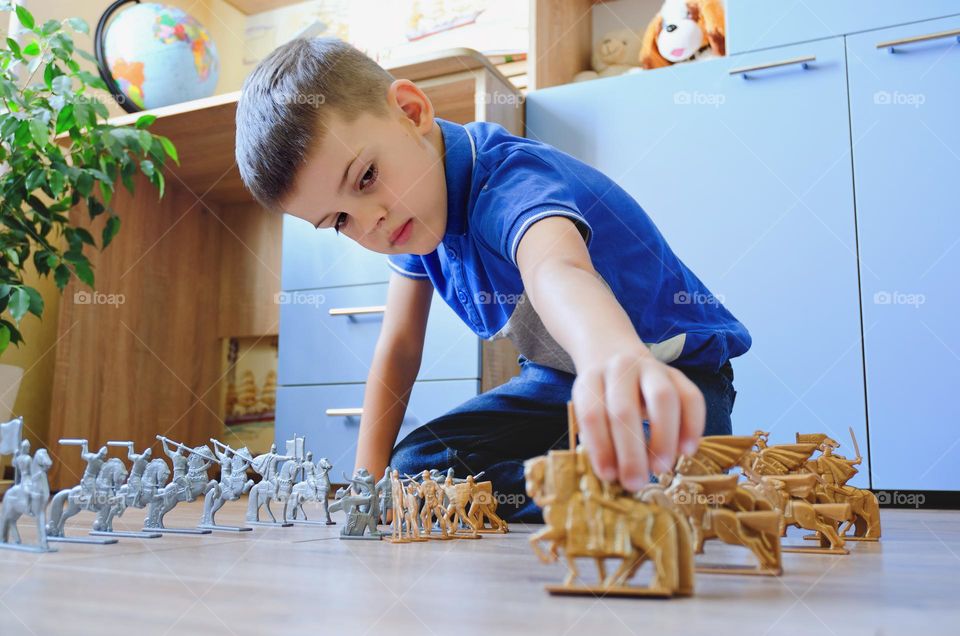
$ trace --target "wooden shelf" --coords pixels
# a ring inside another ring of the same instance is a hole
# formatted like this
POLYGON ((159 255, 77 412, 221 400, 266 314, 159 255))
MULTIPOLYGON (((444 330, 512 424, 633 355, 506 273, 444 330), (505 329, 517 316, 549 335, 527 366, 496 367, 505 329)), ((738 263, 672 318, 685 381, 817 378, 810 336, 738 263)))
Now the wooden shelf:
POLYGON ((303 2, 305 0, 227 0, 225 1, 246 15, 253 15, 291 5, 303 2))

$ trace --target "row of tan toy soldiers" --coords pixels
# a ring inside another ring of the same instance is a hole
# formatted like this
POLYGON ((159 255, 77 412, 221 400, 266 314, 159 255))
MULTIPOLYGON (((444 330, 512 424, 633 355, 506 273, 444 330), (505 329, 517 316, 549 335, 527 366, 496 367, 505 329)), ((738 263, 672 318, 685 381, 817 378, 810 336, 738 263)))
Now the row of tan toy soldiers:
POLYGON ((417 477, 401 476, 397 470, 391 470, 390 479, 393 517, 392 522, 392 533, 388 540, 397 543, 424 541, 429 539, 480 538, 480 532, 507 532, 507 523, 495 513, 497 504, 490 481, 478 482, 472 475, 462 479, 454 478, 452 468, 442 482, 435 478, 436 471, 425 470, 417 477), (439 530, 439 535, 432 534, 435 523, 439 530))

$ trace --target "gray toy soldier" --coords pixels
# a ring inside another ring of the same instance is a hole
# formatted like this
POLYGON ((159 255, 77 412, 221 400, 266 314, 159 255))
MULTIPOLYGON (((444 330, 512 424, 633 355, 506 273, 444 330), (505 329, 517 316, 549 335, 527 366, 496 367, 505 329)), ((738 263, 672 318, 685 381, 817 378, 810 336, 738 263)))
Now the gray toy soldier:
POLYGON ((108 441, 107 446, 124 446, 128 448, 127 458, 131 463, 130 473, 127 482, 131 490, 136 493, 132 505, 137 508, 141 507, 142 479, 145 470, 147 466, 152 459, 152 449, 149 447, 145 449, 143 453, 137 454, 133 451, 135 447, 133 441, 108 441))
POLYGON ((271 445, 270 452, 256 457, 251 464, 253 470, 262 476, 262 480, 250 489, 246 519, 247 523, 253 525, 280 526, 285 527, 293 525, 286 521, 277 521, 270 507, 270 502, 279 499, 279 481, 278 464, 283 461, 296 460, 295 456, 281 455, 276 454, 276 443, 271 445), (261 521, 259 517, 260 508, 265 506, 272 521, 261 521))
POLYGON ((186 492, 187 501, 193 501, 194 498, 187 482, 188 463, 188 459, 183 452, 186 448, 182 443, 178 443, 175 447, 168 439, 159 437, 165 453, 170 458, 173 468, 173 474, 171 479, 171 483, 175 484, 177 488, 186 492))
MULTIPOLYGON (((13 461, 14 471, 14 485, 29 482, 31 474, 31 466, 33 459, 30 455, 30 444, 28 440, 24 439, 20 443, 18 451, 14 456, 13 461)), ((25 490, 25 496, 29 498, 29 492, 25 490)))
POLYGON ((80 440, 81 452, 81 457, 87 464, 81 479, 81 502, 90 500, 96 491, 96 482, 107 456, 108 450, 106 446, 102 446, 96 453, 88 452, 88 440, 80 440))
POLYGON ((0 548, 12 549, 35 552, 52 552, 56 550, 48 545, 46 525, 46 507, 50 497, 49 486, 46 475, 52 463, 46 450, 40 448, 32 458, 24 454, 23 449, 29 450, 29 445, 24 446, 22 442, 14 459, 21 459, 25 457, 30 458, 29 465, 24 468, 22 462, 19 474, 19 481, 5 493, 0 510, 0 548), (34 517, 37 523, 37 545, 22 545, 20 535, 16 525, 18 519, 24 514, 34 517))
POLYGON ((335 525, 330 516, 328 497, 331 486, 328 474, 332 466, 327 458, 321 458, 318 464, 313 463, 313 453, 308 451, 301 465, 303 472, 303 481, 293 485, 292 492, 287 504, 286 518, 296 523, 330 525, 335 525), (314 522, 307 519, 303 506, 304 501, 313 501, 321 503, 326 520, 322 522, 314 522), (297 520, 298 512, 303 514, 303 520, 297 520))
POLYGON ((377 528, 378 512, 378 502, 373 478, 366 469, 361 468, 356 471, 354 478, 346 478, 351 483, 351 487, 338 489, 336 499, 330 507, 331 511, 343 510, 346 516, 346 520, 341 530, 340 539, 367 539, 380 540, 382 535, 377 528))
POLYGON ((228 501, 235 501, 248 492, 254 485, 253 480, 246 480, 246 471, 253 458, 245 447, 237 451, 213 438, 210 438, 220 465, 220 480, 205 494, 204 508, 198 528, 205 529, 239 532, 252 531, 252 527, 242 526, 228 526, 216 524, 215 513, 228 501))
POLYGON ((379 500, 380 523, 384 525, 388 524, 388 512, 392 510, 394 503, 393 490, 391 480, 391 469, 387 465, 382 479, 376 483, 376 490, 379 500))

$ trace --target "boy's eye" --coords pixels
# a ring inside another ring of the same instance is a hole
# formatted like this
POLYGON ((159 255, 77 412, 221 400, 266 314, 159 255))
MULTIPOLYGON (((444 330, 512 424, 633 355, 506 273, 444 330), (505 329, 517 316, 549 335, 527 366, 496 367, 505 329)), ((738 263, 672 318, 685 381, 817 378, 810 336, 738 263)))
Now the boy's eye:
POLYGON ((361 178, 360 182, 358 186, 360 190, 364 190, 368 186, 372 184, 376 180, 377 174, 377 170, 375 164, 371 164, 371 165, 361 178))
POLYGON ((342 224, 346 222, 346 216, 347 216, 345 212, 340 212, 337 216, 334 225, 335 232, 339 234, 342 224))

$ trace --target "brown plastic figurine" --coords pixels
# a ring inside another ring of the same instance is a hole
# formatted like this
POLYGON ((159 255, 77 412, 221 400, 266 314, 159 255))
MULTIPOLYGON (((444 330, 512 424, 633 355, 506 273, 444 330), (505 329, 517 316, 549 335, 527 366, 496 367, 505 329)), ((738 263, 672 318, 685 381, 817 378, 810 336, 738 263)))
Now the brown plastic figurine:
POLYGON ((881 535, 879 502, 875 494, 868 490, 847 485, 848 481, 858 472, 857 466, 862 462, 858 444, 851 426, 849 430, 856 457, 853 461, 833 452, 841 444, 824 434, 796 434, 797 443, 815 443, 822 454, 806 462, 805 469, 817 475, 819 479, 815 487, 814 495, 817 503, 848 503, 851 507, 853 518, 847 520, 838 532, 845 540, 856 541, 878 541, 881 535), (853 534, 846 533, 853 525, 853 534))
POLYGON ((835 554, 849 554, 844 547, 844 540, 836 530, 839 524, 852 518, 851 506, 847 503, 814 503, 814 487, 818 479, 817 475, 809 472, 799 472, 818 446, 813 443, 804 443, 767 446, 768 434, 759 430, 755 433, 756 449, 745 454, 740 466, 748 480, 743 486, 749 496, 738 501, 739 505, 747 509, 758 510, 779 509, 783 515, 783 535, 788 525, 814 531, 820 543, 819 547, 793 546, 782 546, 782 552, 811 552, 835 554))
POLYGON ((403 528, 404 520, 404 498, 405 492, 397 470, 395 468, 390 474, 390 482, 392 506, 392 534, 385 539, 392 543, 407 543, 411 540, 404 536, 403 528))
POLYGON ((696 565, 697 572, 711 573, 777 575, 782 573, 780 541, 783 514, 778 510, 753 510, 753 506, 743 510, 737 503, 745 498, 752 500, 750 492, 741 493, 737 474, 723 474, 739 463, 754 444, 754 437, 720 436, 709 436, 702 439, 697 452, 691 456, 681 456, 676 464, 677 475, 665 474, 660 476, 659 483, 648 486, 641 494, 642 500, 653 500, 673 505, 685 515, 690 523, 695 554, 704 553, 704 542, 711 539, 719 539, 725 543, 749 548, 757 560, 757 566, 743 566, 730 564, 696 565))
POLYGON ((422 475, 422 481, 419 486, 418 493, 424 502, 420 514, 421 526, 426 538, 446 540, 452 538, 449 533, 446 512, 442 505, 444 494, 440 487, 433 479, 429 470, 423 470, 422 475), (439 525, 441 533, 439 537, 432 536, 432 528, 435 518, 439 525))
MULTIPOLYGON (((496 514, 497 501, 493 493, 492 481, 476 482, 472 492, 472 497, 468 514, 474 521, 480 533, 508 533, 508 523, 496 514)), ((474 476, 468 476, 467 481, 474 482, 474 476)))
POLYGON ((407 486, 403 499, 403 505, 402 509, 407 533, 406 541, 413 542, 418 542, 427 541, 427 538, 421 536, 419 527, 420 519, 419 487, 416 483, 411 481, 407 486))
POLYGON ((448 503, 445 514, 446 523, 451 532, 460 538, 481 539, 475 519, 469 515, 466 507, 471 501, 476 484, 472 476, 468 476, 465 482, 459 483, 454 483, 452 474, 448 474, 442 488, 446 496, 448 503), (469 534, 458 534, 458 530, 464 523, 470 530, 469 534))
POLYGON ((530 543, 536 555, 545 562, 556 561, 562 551, 568 567, 568 574, 562 585, 546 587, 551 594, 603 596, 642 596, 669 597, 675 595, 687 596, 693 594, 693 554, 689 528, 685 517, 670 507, 638 500, 615 483, 602 482, 594 473, 584 449, 576 446, 577 426, 572 402, 567 401, 570 450, 555 450, 525 462, 526 491, 543 510, 545 527, 530 537, 530 543), (598 582, 593 585, 580 582, 575 560, 579 558, 592 558, 598 571, 598 582), (629 581, 648 558, 652 563, 654 570, 650 585, 646 587, 631 585, 629 581), (613 575, 606 575, 604 560, 619 559, 619 565, 613 575), (549 544, 548 552, 544 554, 539 545, 541 541, 549 544))

